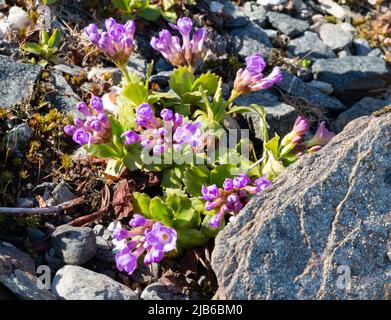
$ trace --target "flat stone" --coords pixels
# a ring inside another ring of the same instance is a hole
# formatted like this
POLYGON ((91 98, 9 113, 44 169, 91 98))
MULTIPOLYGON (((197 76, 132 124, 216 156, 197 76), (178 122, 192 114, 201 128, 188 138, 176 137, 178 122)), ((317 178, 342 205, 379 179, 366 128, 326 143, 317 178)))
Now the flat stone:
POLYGON ((80 265, 84 264, 94 256, 96 252, 96 236, 91 228, 83 227, 75 227, 67 225, 62 225, 55 230, 52 235, 52 246, 58 256, 65 264, 80 265))
POLYGON ((240 55, 244 57, 248 56, 257 52, 261 53, 264 57, 268 57, 270 49, 272 45, 267 35, 264 30, 254 23, 249 23, 246 27, 233 29, 231 32, 232 39, 231 40, 232 46, 234 51, 240 55))
MULTIPOLYGON (((240 96, 235 101, 236 104, 245 106, 253 104, 258 104, 264 106, 266 112, 270 135, 274 136, 274 133, 278 133, 282 137, 291 130, 297 115, 296 111, 294 107, 283 102, 280 102, 278 96, 266 90, 240 96)), ((258 114, 251 112, 242 114, 242 115, 246 122, 246 127, 250 128, 254 137, 260 140, 263 140, 262 130, 258 114)))
MULTIPOLYGON (((253 4, 251 7, 251 12, 250 10, 246 12, 245 13, 251 21, 255 23, 259 26, 262 27, 266 24, 267 20, 267 18, 266 11, 264 7, 253 4)), ((251 4, 253 3, 247 2, 245 4, 251 4)))
POLYGON ((303 36, 297 38, 290 41, 288 47, 289 53, 291 57, 297 57, 303 58, 304 56, 308 57, 312 59, 321 59, 336 58, 336 54, 327 46, 322 42, 316 33, 308 31, 306 31, 303 36))
POLYGON ((57 109, 62 112, 72 114, 75 116, 81 116, 80 112, 77 112, 76 105, 81 99, 73 90, 64 77, 58 72, 53 72, 50 76, 50 82, 52 86, 53 90, 45 94, 45 100, 53 105, 57 109))
POLYGON ((142 78, 145 78, 146 73, 147 69, 147 62, 141 55, 137 53, 133 53, 130 58, 127 64, 128 71, 132 72, 136 74, 142 78))
POLYGON ((65 181, 61 181, 53 190, 51 193, 51 195, 54 201, 53 203, 50 203, 50 205, 56 205, 73 200, 74 199, 78 197, 71 191, 69 186, 65 181))
POLYGON ((65 73, 70 75, 73 76, 79 77, 87 74, 87 70, 83 68, 76 65, 70 64, 60 64, 53 66, 53 70, 54 69, 59 72, 65 73))
POLYGON ((141 295, 141 299, 146 300, 189 300, 189 299, 185 294, 178 292, 172 291, 172 290, 169 286, 163 285, 157 282, 149 285, 144 289, 141 295))
POLYGON ((353 35, 349 32, 343 30, 340 25, 329 23, 325 23, 320 26, 320 32, 319 30, 320 37, 325 44, 329 47, 334 50, 340 50, 346 47, 351 44, 353 39, 353 35))
POLYGON ((283 71, 283 80, 279 83, 275 85, 286 93, 293 96, 302 98, 309 102, 313 106, 326 109, 332 109, 341 110, 346 108, 339 100, 333 97, 329 96, 318 90, 312 87, 297 77, 292 75, 288 71, 283 71))
POLYGON ((32 274, 21 270, 15 269, 12 274, 7 277, 0 275, 0 282, 1 282, 20 299, 25 300, 56 300, 56 298, 47 288, 38 287, 38 278, 32 274))
POLYGON ((269 21, 272 26, 287 36, 292 37, 296 36, 305 31, 309 28, 308 22, 298 19, 293 18, 289 15, 272 11, 268 11, 267 16, 269 21))
POLYGON ((0 242, 0 275, 10 275, 14 269, 18 269, 34 274, 35 272, 35 267, 34 260, 26 253, 18 249, 11 244, 7 242, 0 242))
POLYGON ((360 38, 358 38, 353 40, 353 43, 355 50, 356 55, 361 56, 365 56, 369 54, 372 50, 372 49, 369 44, 369 43, 366 39, 360 38))
POLYGON ((383 59, 375 57, 363 56, 351 56, 337 59, 317 60, 312 67, 315 79, 332 84, 336 92, 345 95, 349 93, 356 95, 357 94, 365 94, 366 91, 383 88, 391 83, 391 69, 383 59))
POLYGON ((391 98, 385 100, 377 99, 370 97, 365 97, 358 102, 354 104, 351 108, 341 113, 332 125, 333 131, 338 132, 342 131, 345 126, 351 121, 357 118, 364 116, 369 116, 374 112, 379 110, 386 106, 391 104, 391 98))
POLYGON ((391 112, 378 117, 363 117, 353 121, 321 150, 311 155, 305 155, 278 177, 271 187, 251 201, 239 214, 234 222, 229 224, 217 235, 212 256, 212 266, 216 274, 219 287, 216 295, 221 299, 255 299, 343 300, 360 299, 367 300, 390 299, 389 277, 391 262, 388 254, 391 229, 390 217, 391 197, 391 112))
POLYGON ((105 275, 77 266, 65 266, 57 272, 53 280, 51 290, 59 299, 68 300, 137 300, 138 298, 135 292, 129 288, 117 282, 105 275))
POLYGON ((319 3, 319 8, 325 13, 332 15, 337 18, 342 20, 343 18, 347 17, 348 13, 346 9, 342 6, 337 3, 333 0, 320 0, 316 1, 319 3))
POLYGON ((314 88, 320 91, 321 91, 326 94, 330 95, 334 90, 333 86, 330 84, 329 83, 316 80, 313 80, 307 84, 314 88))
POLYGON ((15 105, 20 105, 29 102, 32 96, 35 85, 39 78, 42 68, 38 65, 29 64, 16 62, 12 59, 6 56, 0 55, 0 108, 9 108, 15 105))

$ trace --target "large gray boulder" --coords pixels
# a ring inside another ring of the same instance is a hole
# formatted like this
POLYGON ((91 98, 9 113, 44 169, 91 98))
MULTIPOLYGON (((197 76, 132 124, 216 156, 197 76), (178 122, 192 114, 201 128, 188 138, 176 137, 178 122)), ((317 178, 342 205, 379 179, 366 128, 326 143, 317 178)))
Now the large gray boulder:
POLYGON ((239 214, 238 219, 230 224, 217 236, 212 258, 212 266, 216 274, 219 286, 218 297, 232 299, 386 299, 390 297, 391 254, 390 249, 391 215, 391 112, 378 117, 362 117, 352 122, 324 148, 315 154, 305 156, 294 164, 276 180, 271 188, 256 198, 239 214))
POLYGON ((117 282, 105 275, 77 266, 65 266, 57 272, 53 280, 51 290, 59 299, 68 300, 136 300, 139 298, 134 291, 127 287, 117 282))
POLYGON ((38 65, 29 64, 16 62, 12 59, 6 56, 0 55, 0 108, 9 108, 14 105, 18 105, 29 102, 30 98, 32 97, 35 84, 38 81, 42 68, 38 65))
POLYGON ((326 59, 318 60, 312 65, 312 70, 316 79, 322 81, 327 82, 333 85, 335 92, 341 95, 352 94, 356 97, 359 95, 365 95, 366 91, 383 88, 390 84, 391 84, 391 70, 383 58, 368 56, 348 56, 337 59, 326 59))

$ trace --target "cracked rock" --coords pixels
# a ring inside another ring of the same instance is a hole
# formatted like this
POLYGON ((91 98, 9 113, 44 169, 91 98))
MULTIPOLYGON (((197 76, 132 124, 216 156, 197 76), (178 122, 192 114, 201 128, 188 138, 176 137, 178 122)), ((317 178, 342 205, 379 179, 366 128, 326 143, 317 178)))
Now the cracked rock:
POLYGON ((391 262, 388 254, 391 229, 390 217, 391 199, 391 112, 378 117, 363 117, 353 121, 327 145, 317 153, 304 156, 282 173, 270 188, 252 200, 240 213, 235 221, 227 225, 217 236, 212 257, 212 266, 216 274, 219 287, 217 294, 219 298, 240 299, 389 299, 390 295, 389 275, 391 268, 391 262))

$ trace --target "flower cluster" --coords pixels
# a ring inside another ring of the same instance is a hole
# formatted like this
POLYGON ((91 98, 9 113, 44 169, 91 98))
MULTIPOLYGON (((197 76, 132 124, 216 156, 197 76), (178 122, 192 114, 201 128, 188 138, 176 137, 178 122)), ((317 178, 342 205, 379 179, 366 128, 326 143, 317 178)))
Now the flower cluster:
POLYGON ((119 65, 123 65, 127 63, 128 59, 134 48, 134 35, 136 26, 134 21, 127 21, 124 25, 116 22, 115 18, 110 18, 105 21, 106 31, 99 32, 98 28, 96 24, 91 24, 85 28, 85 32, 92 43, 96 46, 109 58, 119 65))
POLYGON ((107 115, 104 110, 101 98, 93 96, 90 101, 89 106, 84 102, 78 102, 76 105, 77 110, 87 117, 85 121, 75 116, 73 125, 69 124, 64 127, 64 131, 67 135, 72 136, 73 140, 80 145, 98 144, 108 140, 111 135, 111 126, 107 115))
POLYGON ((282 80, 282 73, 278 67, 274 67, 271 73, 265 78, 262 73, 266 66, 266 63, 260 54, 258 53, 253 55, 246 58, 246 68, 238 70, 234 83, 234 88, 231 95, 232 100, 240 95, 261 90, 270 88, 271 87, 282 80))
POLYGON ((335 135, 335 134, 327 129, 324 122, 320 122, 318 126, 317 130, 315 134, 311 139, 307 141, 303 141, 303 138, 309 130, 310 124, 308 119, 299 115, 296 120, 293 128, 291 132, 284 137, 281 142, 281 152, 280 154, 282 158, 293 156, 299 157, 305 153, 310 153, 315 152, 319 150, 331 140, 335 135))
POLYGON ((165 59, 169 61, 174 66, 195 66, 198 61, 204 58, 206 51, 205 42, 207 35, 207 30, 203 28, 197 29, 190 40, 190 34, 194 25, 190 18, 185 17, 178 19, 177 24, 169 24, 172 28, 180 33, 182 37, 182 45, 179 37, 172 35, 170 31, 164 29, 159 34, 159 38, 153 37, 150 43, 153 48, 161 53, 165 59))
POLYGON ((180 113, 175 113, 169 109, 163 109, 160 114, 160 119, 155 117, 152 107, 147 103, 143 103, 136 109, 136 122, 138 126, 138 133, 132 130, 124 132, 125 144, 129 145, 137 142, 141 142, 141 146, 150 150, 152 150, 154 155, 160 155, 172 147, 174 151, 180 152, 186 144, 191 146, 189 147, 198 147, 202 142, 201 135, 202 137, 201 124, 197 123, 185 122, 183 117, 180 113))
POLYGON ((160 262, 164 257, 164 254, 173 250, 176 248, 177 236, 175 229, 166 226, 159 222, 153 220, 147 219, 139 214, 135 214, 129 223, 131 230, 124 229, 118 222, 113 226, 112 235, 117 252, 115 258, 118 270, 127 272, 128 274, 132 274, 137 267, 137 261, 140 256, 146 252, 144 259, 144 264, 148 265, 156 262, 160 262))
POLYGON ((273 183, 264 176, 257 179, 252 183, 250 178, 245 174, 240 174, 232 179, 230 178, 226 178, 223 184, 223 188, 219 188, 215 185, 203 186, 201 191, 203 199, 207 201, 205 205, 206 210, 209 211, 217 209, 217 213, 209 220, 209 223, 212 228, 218 228, 221 224, 222 219, 226 213, 236 214, 240 211, 253 195, 263 191, 273 183))

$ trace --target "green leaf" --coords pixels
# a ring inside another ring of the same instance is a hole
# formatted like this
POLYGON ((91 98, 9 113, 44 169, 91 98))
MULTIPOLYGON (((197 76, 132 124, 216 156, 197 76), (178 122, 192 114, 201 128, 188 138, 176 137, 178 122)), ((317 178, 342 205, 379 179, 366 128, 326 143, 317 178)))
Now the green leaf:
POLYGON ((91 144, 89 148, 87 146, 86 148, 87 152, 97 157, 102 158, 119 158, 122 156, 113 147, 112 145, 106 144, 91 144))
POLYGON ((208 240, 201 231, 194 229, 182 229, 184 230, 177 230, 178 238, 177 242, 180 249, 188 249, 204 245, 207 241, 208 240))
POLYGON ((174 70, 169 80, 169 82, 170 88, 180 96, 184 94, 192 91, 193 84, 195 80, 195 76, 190 71, 188 67, 186 67, 182 66, 174 70))
POLYGON ((171 192, 167 194, 166 202, 169 207, 173 210, 175 218, 174 219, 174 226, 176 230, 186 228, 197 228, 201 222, 200 212, 194 209, 192 205, 192 201, 185 195, 180 195, 176 193, 171 192))
POLYGON ((47 43, 50 48, 57 48, 59 46, 61 39, 61 33, 58 29, 54 29, 53 33, 52 34, 48 40, 47 43))
POLYGON ((26 51, 35 55, 40 56, 42 55, 42 51, 41 47, 37 43, 27 42, 23 44, 22 49, 26 51))
POLYGON ((183 181, 185 188, 187 192, 194 196, 201 196, 201 189, 203 184, 209 184, 209 180, 210 174, 209 170, 206 166, 202 165, 193 165, 187 166, 183 174, 183 181))
POLYGON ((134 211, 141 214, 145 217, 152 220, 152 216, 150 212, 150 207, 151 199, 148 195, 144 193, 134 192, 133 195, 133 199, 132 204, 134 208, 134 211))
POLYGON ((176 169, 177 168, 168 168, 170 169, 166 169, 163 171, 162 182, 161 184, 163 188, 180 188, 182 185, 182 180, 180 175, 180 171, 179 174, 176 169))
POLYGON ((231 178, 235 175, 232 172, 232 170, 237 167, 236 166, 232 164, 223 164, 218 166, 211 171, 211 177, 210 175, 211 184, 215 184, 219 187, 222 187, 225 178, 231 178))
POLYGON ((122 94, 132 106, 136 108, 141 104, 147 101, 148 93, 148 89, 146 89, 144 85, 145 84, 132 82, 127 84, 123 90, 122 94))
POLYGON ((201 86, 203 88, 202 89, 208 91, 206 92, 207 96, 209 96, 216 92, 217 88, 218 88, 218 84, 220 77, 210 72, 203 74, 198 78, 195 81, 192 87, 192 91, 199 90, 201 86))
POLYGON ((153 21, 157 19, 158 19, 161 14, 162 13, 160 8, 157 6, 150 6, 140 10, 139 15, 141 17, 149 21, 153 21))
POLYGON ((177 19, 177 15, 175 11, 174 10, 170 10, 168 11, 163 11, 162 14, 163 18, 169 22, 174 23, 175 23, 177 19))
POLYGON ((272 153, 275 159, 279 159, 280 158, 279 151, 279 142, 280 138, 278 134, 276 133, 274 134, 276 135, 263 146, 272 153))
POLYGON ((167 204, 163 202, 161 198, 157 197, 155 197, 151 200, 150 205, 150 213, 153 218, 153 219, 157 220, 170 227, 174 226, 173 225, 173 220, 174 216, 172 211, 168 206, 167 204))
POLYGON ((123 164, 127 167, 129 171, 135 171, 135 170, 143 168, 143 163, 141 157, 142 150, 141 146, 137 143, 126 147, 126 150, 124 150, 125 154, 122 158, 123 164))
POLYGON ((171 7, 175 5, 176 1, 174 0, 164 0, 162 1, 163 3, 163 10, 166 11, 170 9, 171 7))
POLYGON ((128 11, 130 10, 129 3, 131 1, 127 0, 112 0, 112 2, 115 8, 126 11, 128 11))

